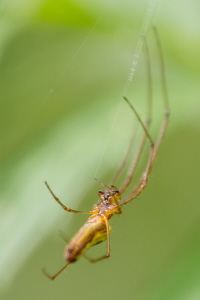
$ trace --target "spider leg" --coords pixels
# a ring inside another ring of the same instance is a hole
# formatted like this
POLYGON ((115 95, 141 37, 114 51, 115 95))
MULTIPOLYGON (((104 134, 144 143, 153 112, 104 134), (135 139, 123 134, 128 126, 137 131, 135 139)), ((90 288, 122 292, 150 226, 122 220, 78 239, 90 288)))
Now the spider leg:
POLYGON ((74 213, 89 214, 94 214, 94 212, 92 211, 79 211, 71 209, 67 207, 60 201, 58 197, 55 196, 55 195, 49 186, 47 182, 45 182, 46 185, 48 189, 54 198, 58 203, 60 205, 61 205, 64 210, 70 212, 74 213))
POLYGON ((143 135, 142 139, 140 143, 140 145, 137 151, 136 155, 135 155, 128 172, 125 181, 123 183, 121 188, 120 189, 120 194, 121 194, 126 190, 130 183, 131 183, 134 172, 137 166, 141 156, 146 140, 146 135, 143 135))
POLYGON ((45 270, 47 269, 42 269, 43 273, 51 280, 53 280, 63 271, 69 266, 67 265, 69 265, 73 262, 67 262, 57 273, 52 276, 45 270))
POLYGON ((132 192, 120 203, 120 206, 122 206, 128 203, 133 200, 146 188, 148 181, 148 177, 151 172, 153 164, 153 163, 155 159, 161 143, 163 139, 167 126, 169 118, 169 111, 166 111, 164 121, 157 140, 156 145, 151 148, 149 160, 147 164, 146 169, 138 183, 134 188, 132 192))
POLYGON ((120 190, 121 195, 127 188, 132 180, 132 176, 142 154, 146 139, 148 139, 150 143, 150 147, 153 148, 154 148, 154 143, 148 131, 148 129, 144 124, 134 107, 132 105, 127 98, 124 98, 127 102, 133 111, 142 127, 144 131, 144 134, 139 147, 136 157, 134 157, 134 159, 129 170, 126 178, 120 190))
POLYGON ((66 242, 64 243, 69 243, 69 241, 70 239, 65 235, 63 231, 60 230, 58 236, 59 234, 59 238, 60 236, 63 240, 64 241, 66 242))
POLYGON ((163 93, 164 107, 165 107, 163 123, 162 124, 155 145, 154 144, 150 144, 150 152, 148 161, 146 167, 145 171, 142 176, 138 183, 134 188, 130 194, 120 203, 120 207, 128 203, 133 200, 146 188, 148 181, 148 177, 151 172, 153 164, 165 134, 168 125, 170 112, 169 108, 166 81, 165 74, 164 61, 160 41, 155 27, 153 27, 154 32, 156 40, 158 50, 159 54, 161 70, 161 81, 163 93))
POLYGON ((130 194, 120 203, 120 206, 122 206, 128 203, 133 200, 146 188, 148 181, 148 176, 150 173, 151 172, 154 155, 154 146, 153 144, 150 151, 150 155, 145 171, 141 177, 141 178, 138 183, 134 188, 130 194))
MULTIPOLYGON (((147 44, 146 39, 144 36, 145 54, 146 61, 147 81, 147 97, 148 101, 147 118, 144 126, 143 127, 145 126, 148 132, 151 124, 152 114, 152 102, 153 97, 152 88, 152 76, 150 60, 148 45, 147 44)), ((130 183, 131 183, 134 172, 137 166, 144 148, 146 141, 148 137, 145 131, 144 133, 137 151, 133 159, 125 180, 123 183, 121 189, 120 187, 120 192, 121 194, 126 190, 130 183)), ((140 124, 141 123, 143 121, 139 120, 140 124)), ((131 106, 131 109, 135 112, 131 106)))

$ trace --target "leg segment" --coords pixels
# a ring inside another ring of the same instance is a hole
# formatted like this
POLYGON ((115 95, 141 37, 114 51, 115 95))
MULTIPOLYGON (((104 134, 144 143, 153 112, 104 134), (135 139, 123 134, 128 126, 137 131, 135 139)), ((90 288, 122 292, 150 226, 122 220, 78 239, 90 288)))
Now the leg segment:
POLYGON ((88 212, 84 211, 81 211, 73 210, 67 207, 60 201, 58 197, 55 196, 55 195, 49 186, 47 182, 45 182, 46 185, 48 189, 54 198, 58 203, 60 205, 61 205, 64 210, 70 212, 74 213, 89 214, 93 214, 93 211, 86 211, 88 212))
POLYGON ((147 122, 143 123, 135 109, 131 104, 125 97, 125 99, 136 116, 144 131, 144 133, 137 151, 133 159, 129 170, 126 178, 120 189, 120 193, 122 194, 127 188, 131 182, 135 170, 137 166, 144 148, 147 137, 152 145, 152 141, 153 142, 148 134, 151 123, 152 115, 152 104, 153 100, 152 85, 152 76, 150 60, 148 45, 147 44, 145 36, 144 38, 145 54, 146 62, 147 82, 147 114, 146 121, 147 122))
POLYGON ((130 102, 129 102, 127 98, 124 98, 129 105, 130 107, 133 111, 142 127, 144 131, 144 134, 140 143, 139 148, 132 162, 131 166, 129 170, 126 178, 120 189, 120 193, 122 194, 127 188, 131 182, 132 181, 132 177, 135 170, 139 161, 145 145, 146 139, 148 139, 150 144, 150 147, 154 147, 154 143, 148 131, 150 125, 150 121, 147 120, 147 124, 145 127, 145 125, 139 116, 137 112, 130 102))
POLYGON ((156 40, 158 50, 159 54, 160 63, 161 71, 161 80, 163 96, 164 108, 164 117, 155 145, 151 144, 150 147, 149 159, 148 160, 145 171, 142 176, 138 183, 134 188, 130 194, 122 201, 120 205, 122 206, 128 203, 133 200, 146 188, 148 180, 148 177, 151 172, 153 164, 163 139, 168 125, 170 112, 169 107, 166 82, 165 73, 164 62, 161 45, 160 42, 157 32, 156 28, 153 28, 156 40))
POLYGON ((148 177, 151 171, 153 162, 154 152, 154 145, 151 146, 151 147, 149 159, 144 173, 143 174, 137 185, 136 185, 132 191, 120 204, 120 206, 122 206, 128 203, 133 200, 146 188, 148 180, 148 177))
POLYGON ((70 266, 71 262, 67 262, 56 274, 52 276, 44 269, 42 270, 45 275, 51 280, 53 280, 64 270, 68 267, 69 264, 70 266))

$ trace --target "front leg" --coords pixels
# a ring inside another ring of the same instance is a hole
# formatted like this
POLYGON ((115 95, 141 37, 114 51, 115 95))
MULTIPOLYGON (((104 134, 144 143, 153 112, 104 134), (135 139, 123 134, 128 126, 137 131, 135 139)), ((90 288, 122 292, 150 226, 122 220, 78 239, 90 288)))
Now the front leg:
POLYGON ((60 201, 58 197, 55 196, 55 195, 49 186, 47 182, 45 182, 46 185, 48 189, 52 195, 59 205, 61 205, 64 210, 70 212, 74 213, 89 214, 93 214, 93 211, 79 211, 71 209, 67 207, 60 201))

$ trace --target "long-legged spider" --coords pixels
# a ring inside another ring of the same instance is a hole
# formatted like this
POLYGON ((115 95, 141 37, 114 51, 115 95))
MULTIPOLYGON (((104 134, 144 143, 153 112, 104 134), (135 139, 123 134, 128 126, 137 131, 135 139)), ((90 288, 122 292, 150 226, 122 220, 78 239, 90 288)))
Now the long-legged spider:
MULTIPOLYGON (((128 104, 139 122, 143 130, 143 135, 136 154, 133 159, 126 177, 119 190, 114 186, 116 181, 123 169, 128 156, 129 156, 132 143, 131 142, 124 159, 118 169, 109 186, 107 186, 97 179, 96 179, 104 189, 104 191, 100 190, 98 193, 100 200, 93 208, 91 211, 79 211, 68 208, 56 197, 46 182, 45 183, 48 189, 54 198, 63 209, 68 212, 84 214, 89 214, 90 216, 86 222, 75 235, 67 245, 65 251, 65 258, 67 262, 56 274, 52 276, 44 270, 43 271, 46 276, 52 280, 53 280, 67 267, 78 259, 82 255, 92 262, 96 262, 109 257, 110 255, 110 234, 111 228, 109 224, 109 220, 113 215, 122 213, 122 207, 135 199, 143 192, 147 185, 149 174, 151 173, 152 167, 167 128, 169 117, 169 107, 167 93, 164 64, 161 46, 156 29, 153 28, 157 44, 159 55, 161 70, 161 78, 164 107, 164 117, 156 141, 154 142, 149 134, 149 130, 151 122, 151 116, 148 117, 145 123, 143 122, 135 109, 126 97, 123 98, 128 104), (139 180, 128 195, 124 199, 120 200, 121 196, 126 190, 131 183, 132 177, 143 151, 146 140, 149 140, 149 154, 145 169, 139 180), (89 258, 85 253, 88 248, 101 242, 107 239, 107 250, 105 255, 96 259, 89 258)), ((147 67, 149 95, 149 102, 152 98, 152 89, 150 61, 148 52, 148 48, 145 41, 147 61, 147 67)))

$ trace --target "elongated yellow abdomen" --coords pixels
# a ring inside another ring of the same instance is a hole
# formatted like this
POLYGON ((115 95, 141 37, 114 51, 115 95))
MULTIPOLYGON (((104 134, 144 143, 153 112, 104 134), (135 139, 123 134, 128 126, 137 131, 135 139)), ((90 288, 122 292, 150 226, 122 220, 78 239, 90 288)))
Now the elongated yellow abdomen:
MULTIPOLYGON (((101 216, 96 216, 88 219, 88 220, 80 229, 75 235, 66 247, 64 255, 66 260, 69 262, 72 262, 77 260, 81 254, 83 254, 88 248, 101 242, 105 240, 107 237, 106 225, 101 216)), ((111 227, 109 227, 109 232, 111 229, 111 227)))

